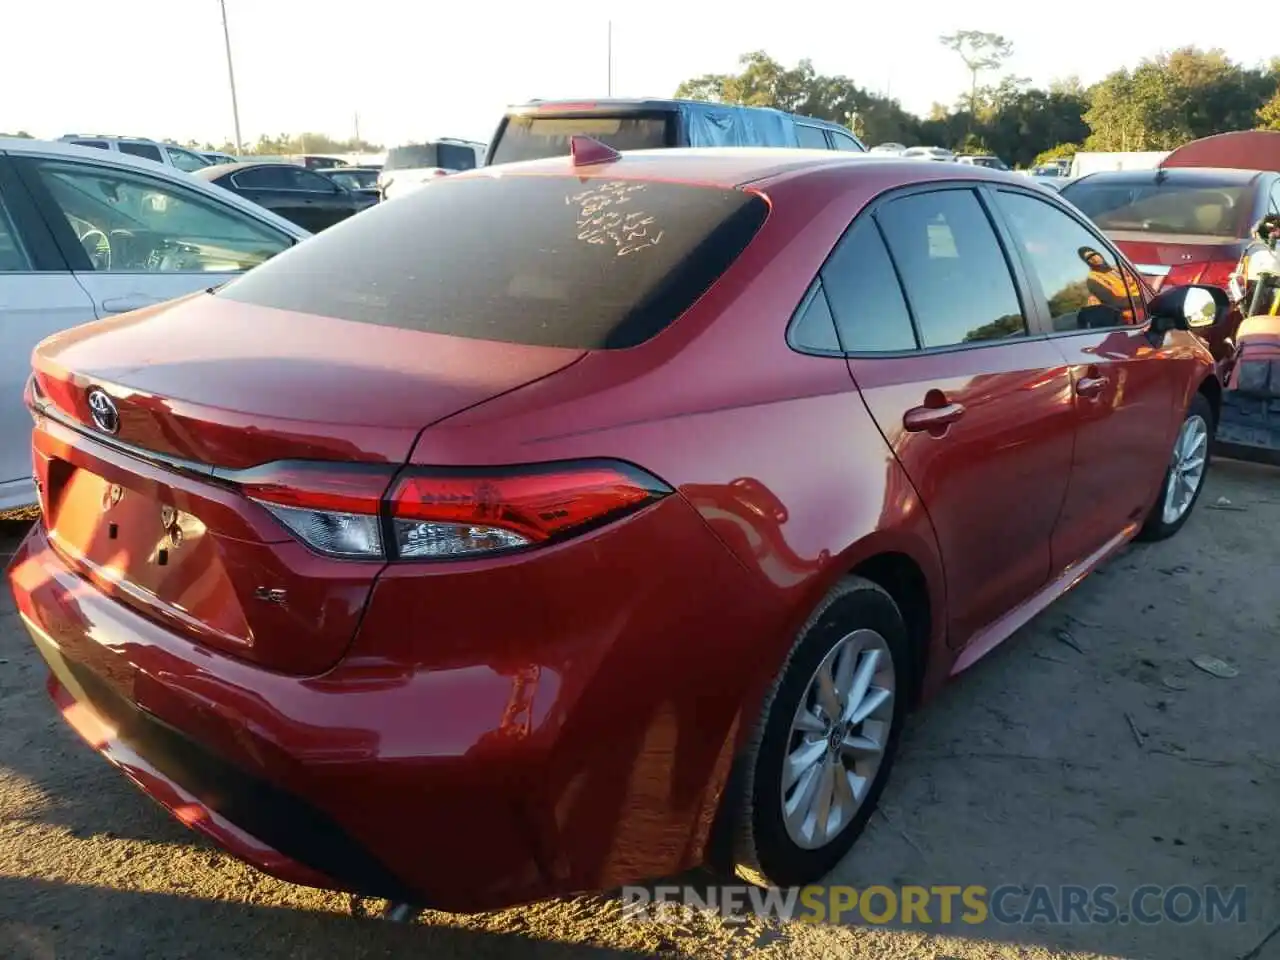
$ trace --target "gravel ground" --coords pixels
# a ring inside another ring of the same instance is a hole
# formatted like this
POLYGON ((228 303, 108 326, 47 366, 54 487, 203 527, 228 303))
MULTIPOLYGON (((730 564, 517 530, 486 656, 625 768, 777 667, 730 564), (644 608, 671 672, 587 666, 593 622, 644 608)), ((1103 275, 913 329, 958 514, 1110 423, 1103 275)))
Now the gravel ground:
MULTIPOLYGON (((963 677, 912 720, 883 810, 831 882, 855 884, 1074 884, 1247 885, 1246 922, 1190 925, 870 927, 724 921, 691 911, 678 926, 621 920, 618 902, 601 896, 563 900, 472 917, 425 914, 416 925, 399 925, 352 919, 346 898, 276 882, 222 855, 171 820, 79 742, 54 715, 44 696, 42 671, 6 596, 0 603, 0 956, 8 960, 228 958, 262 960, 397 957, 581 958, 647 956, 806 958, 1158 958, 1280 960, 1280 910, 1280 872, 1275 812, 1280 794, 1280 757, 1276 732, 1280 621, 1280 470, 1222 461, 1215 466, 1196 514, 1181 535, 1162 545, 1133 547, 963 677), (1239 676, 1223 680, 1197 670, 1188 659, 1204 652, 1238 665, 1239 676)), ((11 551, 19 528, 10 524, 0 551, 11 551)))

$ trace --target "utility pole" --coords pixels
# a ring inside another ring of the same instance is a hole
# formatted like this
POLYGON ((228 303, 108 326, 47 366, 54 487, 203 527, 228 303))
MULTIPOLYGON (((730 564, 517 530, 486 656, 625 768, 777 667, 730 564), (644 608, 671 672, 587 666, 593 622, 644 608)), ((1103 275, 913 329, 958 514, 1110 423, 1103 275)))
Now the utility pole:
POLYGON ((609 20, 607 26, 607 95, 612 98, 613 63, 612 56, 612 22, 609 20))
POLYGON ((226 0, 219 0, 221 9, 229 82, 233 113, 235 141, 237 156, 241 153, 243 148, 236 90, 226 10, 226 0))
POLYGON ((357 147, 360 142, 359 115, 357 110, 354 115, 354 135, 355 143, 357 147))

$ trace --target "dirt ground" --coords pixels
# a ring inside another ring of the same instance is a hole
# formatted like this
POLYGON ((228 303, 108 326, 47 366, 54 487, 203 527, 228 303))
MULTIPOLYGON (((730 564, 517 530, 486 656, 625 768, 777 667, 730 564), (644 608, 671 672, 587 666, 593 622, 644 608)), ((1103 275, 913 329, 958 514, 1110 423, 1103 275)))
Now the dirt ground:
MULTIPOLYGON (((5 593, 0 605, 0 957, 11 960, 80 958, 278 960, 387 957, 562 958, 649 956, 958 960, 1097 957, 1280 960, 1280 845, 1275 816, 1280 793, 1280 697, 1280 470, 1219 461, 1191 523, 1169 543, 1131 548, 962 678, 911 720, 883 810, 830 882, 854 884, 1024 884, 1248 886, 1244 923, 1003 927, 844 927, 748 922, 735 926, 696 912, 678 926, 622 921, 618 902, 601 896, 558 901, 473 917, 426 914, 413 926, 352 919, 345 898, 274 881, 222 855, 168 818, 66 730, 45 699, 40 667, 5 593), (1196 669, 1188 659, 1206 652, 1238 666, 1239 676, 1223 680, 1196 669)), ((12 551, 17 529, 10 526, 0 551, 12 551)))

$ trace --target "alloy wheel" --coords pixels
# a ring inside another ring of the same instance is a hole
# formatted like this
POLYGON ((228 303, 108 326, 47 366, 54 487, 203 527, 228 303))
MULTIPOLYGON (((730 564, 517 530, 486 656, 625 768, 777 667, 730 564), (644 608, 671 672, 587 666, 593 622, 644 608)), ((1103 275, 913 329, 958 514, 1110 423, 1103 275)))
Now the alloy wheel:
POLYGON ((789 838, 803 849, 817 849, 827 845, 852 822, 874 782, 888 744, 896 692, 893 660, 886 639, 875 630, 861 629, 848 634, 834 645, 810 679, 793 719, 781 773, 783 818, 789 838))
POLYGON ((1174 445, 1162 511, 1162 519, 1165 524, 1177 523, 1190 508, 1204 478, 1208 452, 1209 436, 1208 426, 1202 417, 1193 414, 1184 421, 1174 445))

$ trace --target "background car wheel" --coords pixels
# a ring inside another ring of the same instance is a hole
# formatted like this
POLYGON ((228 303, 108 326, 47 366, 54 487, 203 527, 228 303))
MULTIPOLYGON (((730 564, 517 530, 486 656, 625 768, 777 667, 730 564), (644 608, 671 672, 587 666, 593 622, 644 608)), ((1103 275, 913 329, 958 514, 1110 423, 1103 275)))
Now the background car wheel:
POLYGON ((1169 538, 1179 531, 1188 519, 1203 488, 1210 461, 1215 422, 1211 406, 1205 395, 1197 393, 1193 399, 1175 440, 1170 462, 1159 495, 1138 536, 1143 541, 1157 541, 1169 538))
POLYGON ((804 626, 764 704, 752 742, 739 761, 739 802, 734 839, 734 861, 742 877, 761 885, 796 886, 819 880, 845 855, 864 828, 887 779, 900 736, 913 679, 907 629, 894 599, 877 584, 852 576, 833 588, 804 626))

